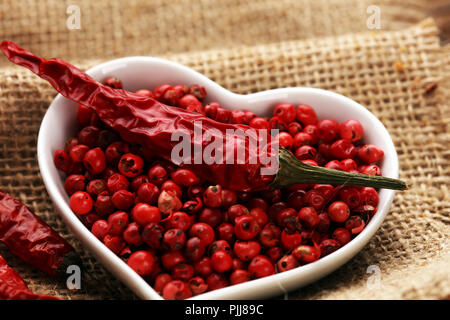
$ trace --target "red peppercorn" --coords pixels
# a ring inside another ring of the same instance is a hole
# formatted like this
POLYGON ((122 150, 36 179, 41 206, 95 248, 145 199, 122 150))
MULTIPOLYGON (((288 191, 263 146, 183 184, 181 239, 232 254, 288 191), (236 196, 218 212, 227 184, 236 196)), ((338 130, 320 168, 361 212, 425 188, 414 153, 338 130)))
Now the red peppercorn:
POLYGON ((327 198, 318 190, 313 189, 308 191, 305 195, 304 200, 307 204, 317 210, 322 210, 327 202, 327 198))
POLYGON ((83 159, 83 163, 86 169, 91 173, 95 175, 100 174, 106 167, 106 161, 104 153, 100 148, 95 148, 86 152, 83 159))
POLYGON ((158 199, 158 207, 161 212, 165 214, 170 214, 174 212, 179 211, 182 206, 182 204, 179 198, 171 191, 162 191, 159 196, 158 199))
POLYGON ((185 259, 181 252, 177 250, 173 251, 165 251, 161 256, 161 262, 164 268, 170 270, 172 270, 177 264, 185 262, 185 259))
POLYGON ((172 250, 181 250, 184 245, 186 241, 186 236, 184 232, 180 229, 179 229, 171 228, 173 229, 169 229, 164 233, 163 238, 163 246, 165 249, 172 250))
POLYGON ((346 203, 351 209, 355 208, 359 206, 361 201, 361 196, 359 191, 356 187, 347 186, 343 187, 339 190, 339 195, 340 199, 346 203))
POLYGON ((230 276, 230 283, 233 285, 246 282, 251 280, 251 276, 249 272, 246 270, 241 269, 237 269, 233 271, 233 272, 230 276))
POLYGON ((332 238, 338 242, 339 242, 340 245, 343 246, 349 242, 350 242, 351 238, 351 235, 349 231, 345 228, 338 228, 333 231, 332 238))
POLYGON ((260 198, 252 198, 247 204, 248 208, 251 210, 257 208, 258 208, 264 211, 268 210, 268 205, 266 201, 264 199, 260 198))
POLYGON ((327 213, 321 213, 317 216, 319 217, 319 222, 316 227, 317 231, 322 233, 326 233, 327 232, 329 228, 331 223, 327 213))
POLYGON ((208 287, 203 278, 202 278, 198 276, 197 277, 191 278, 188 282, 190 289, 193 294, 193 295, 197 295, 203 293, 207 291, 208 287))
POLYGON ((95 146, 98 139, 100 133, 100 129, 95 126, 88 126, 86 127, 85 127, 79 132, 77 137, 80 144, 88 146, 89 148, 93 148, 95 146))
POLYGON ((299 105, 297 108, 296 115, 296 119, 304 125, 313 125, 317 123, 318 119, 316 114, 313 108, 308 105, 299 105))
POLYGON ((184 281, 178 280, 173 280, 166 284, 166 285, 163 290, 163 298, 167 300, 181 300, 186 299, 191 297, 192 295, 191 291, 189 287, 184 281))
POLYGON ((135 197, 134 194, 126 190, 119 190, 114 193, 111 198, 112 203, 117 209, 122 210, 126 210, 132 207, 135 201, 135 197))
POLYGON ((275 141, 278 141, 280 147, 286 148, 287 149, 291 149, 294 143, 294 140, 292 136, 287 132, 279 132, 275 138, 275 141))
POLYGON ((212 208, 220 207, 222 204, 222 189, 220 185, 217 185, 213 186, 209 186, 205 191, 203 195, 203 201, 204 205, 209 207, 212 208))
POLYGON ((91 232, 100 240, 103 241, 104 238, 108 232, 109 227, 107 221, 101 219, 94 222, 91 228, 91 232))
POLYGON ((190 279, 194 276, 194 269, 191 265, 184 263, 179 263, 172 269, 172 273, 171 274, 173 279, 183 280, 186 281, 190 279))
POLYGON ((134 246, 138 246, 142 244, 143 242, 142 235, 141 237, 139 226, 137 223, 133 222, 129 224, 128 225, 123 232, 123 239, 130 245, 134 246))
POLYGON ((99 179, 94 179, 89 182, 86 188, 86 190, 91 196, 96 197, 100 194, 106 191, 107 193, 107 186, 105 180, 99 179))
POLYGON ((166 221, 166 225, 171 228, 174 228, 182 230, 184 232, 188 231, 191 225, 191 219, 185 212, 177 211, 179 212, 175 212, 169 216, 169 217, 166 221))
POLYGON ((226 109, 222 108, 218 108, 216 114, 215 120, 219 122, 226 123, 230 123, 232 115, 232 114, 231 110, 226 109))
POLYGON ((286 208, 286 209, 279 211, 276 216, 276 220, 278 224, 278 225, 284 228, 288 228, 292 230, 296 230, 296 218, 297 214, 298 214, 296 210, 292 208, 286 208))
POLYGON ((93 201, 91 197, 88 193, 81 191, 76 191, 70 198, 70 207, 74 213, 81 215, 84 215, 88 213, 92 210, 93 206, 93 201))
POLYGON ((111 87, 111 88, 118 89, 122 89, 123 87, 121 80, 115 77, 109 77, 105 80, 104 84, 111 87))
POLYGON ((214 119, 216 118, 217 110, 222 107, 218 104, 219 103, 213 102, 210 103, 205 105, 204 108, 205 115, 210 118, 214 119))
POLYGON ((320 243, 320 247, 321 257, 323 257, 330 254, 338 249, 339 249, 340 245, 336 240, 330 239, 325 239, 320 243))
POLYGON ((235 109, 237 110, 232 110, 232 112, 230 122, 234 124, 246 124, 245 112, 241 110, 235 109))
POLYGON ((190 105, 199 106, 201 107, 201 104, 199 100, 194 95, 190 94, 185 94, 178 102, 178 106, 184 109, 187 109, 190 105))
POLYGON ((162 227, 156 223, 149 223, 147 224, 146 224, 142 232, 142 238, 144 242, 150 246, 150 248, 155 249, 160 249, 164 231, 162 227))
POLYGON ((201 222, 200 222, 193 224, 189 231, 189 236, 192 237, 198 237, 202 240, 201 241, 205 247, 207 246, 214 241, 215 234, 213 228, 209 225, 205 223, 201 222))
POLYGON ((261 248, 260 244, 256 241, 236 241, 234 245, 233 251, 238 258, 245 261, 249 261, 259 254, 260 254, 261 248))
POLYGON ((338 170, 342 171, 343 169, 341 165, 340 161, 336 160, 331 160, 325 164, 325 168, 331 169, 338 170))
POLYGON ((140 176, 135 177, 132 181, 130 185, 133 192, 137 192, 139 188, 142 184, 147 183, 150 181, 148 177, 149 176, 144 175, 140 175, 140 176))
POLYGON ((287 129, 289 133, 292 137, 295 137, 298 133, 302 132, 302 125, 297 122, 290 122, 292 123, 288 123, 288 125, 287 129))
MULTIPOLYGON (((181 198, 183 194, 183 192, 180 186, 175 183, 174 181, 170 180, 166 180, 161 186, 161 191, 170 191, 174 194, 179 198, 181 198)), ((154 194, 154 191, 156 191, 157 187, 155 186, 154 185, 152 194, 154 194)), ((157 198, 157 195, 156 197, 154 200, 158 199, 157 198)), ((158 196, 159 194, 159 188, 158 190, 158 196)))
POLYGON ((123 142, 121 141, 111 143, 106 149, 105 152, 105 157, 108 163, 112 165, 115 165, 120 159, 123 154, 129 153, 129 146, 123 142))
POLYGON ((273 115, 281 119, 283 122, 288 123, 295 121, 296 117, 296 110, 294 106, 295 105, 283 103, 278 105, 277 105, 274 110, 273 115))
POLYGON ((154 184, 159 187, 161 186, 163 182, 167 180, 168 175, 166 169, 160 165, 156 165, 149 169, 148 175, 150 179, 150 182, 154 184))
POLYGON ((266 252, 266 254, 271 262, 274 263, 275 263, 282 257, 283 253, 283 251, 281 247, 276 246, 269 248, 266 252))
POLYGON ((328 215, 331 220, 335 222, 344 222, 350 215, 350 210, 348 206, 345 202, 341 201, 335 201, 329 206, 328 211, 328 215))
POLYGON ((340 139, 336 141, 330 146, 330 152, 332 156, 333 157, 337 159, 342 160, 355 157, 357 151, 355 147, 350 141, 351 140, 344 139, 340 139))
POLYGON ((211 261, 209 257, 203 257, 194 264, 194 269, 196 273, 203 277, 206 277, 210 275, 213 271, 211 265, 211 261))
POLYGON ((108 195, 106 191, 103 193, 98 195, 96 200, 94 204, 94 206, 96 213, 103 217, 105 217, 109 215, 114 212, 115 208, 111 200, 111 196, 108 195))
POLYGON ((223 288, 228 286, 230 284, 229 283, 225 275, 218 273, 213 272, 215 273, 212 273, 207 277, 206 282, 208 286, 208 291, 211 291, 223 288))
POLYGON ((269 220, 269 218, 264 210, 260 208, 254 208, 250 211, 249 215, 255 218, 257 224, 262 228, 266 225, 269 220))
POLYGON ((203 205, 201 200, 199 199, 201 198, 197 198, 197 200, 190 200, 184 203, 181 209, 183 211, 190 215, 192 215, 198 212, 202 209, 203 205))
POLYGON ((368 187, 363 187, 360 189, 361 201, 361 205, 362 203, 364 207, 369 207, 365 209, 372 210, 376 207, 377 207, 379 201, 379 197, 378 194, 374 188, 368 187))
POLYGON ((217 250, 212 254, 211 259, 211 265, 214 270, 221 273, 230 270, 232 265, 232 259, 229 253, 224 250, 217 250))
POLYGON ((119 255, 122 250, 125 246, 125 245, 121 237, 119 236, 114 236, 107 234, 103 239, 103 241, 104 245, 114 253, 117 255, 119 255))
POLYGON ((235 234, 238 239, 245 240, 249 240, 255 237, 259 232, 261 228, 253 217, 248 215, 244 215, 246 216, 241 216, 236 218, 235 221, 235 234))
POLYGON ((74 162, 82 162, 87 151, 89 151, 89 147, 85 145, 81 144, 78 144, 70 149, 69 155, 73 163, 74 162))
POLYGON ((85 187, 86 183, 86 178, 82 175, 77 174, 73 174, 69 176, 68 176, 65 181, 64 183, 64 187, 68 195, 70 196, 74 193, 78 191, 83 191, 85 187))
POLYGON ((341 138, 351 140, 349 141, 355 142, 363 138, 364 132, 363 126, 361 124, 358 120, 351 119, 344 122, 340 124, 339 131, 341 138))
POLYGON ((295 268, 299 266, 299 262, 297 260, 294 255, 290 254, 281 258, 276 264, 277 272, 284 272, 295 268))
POLYGON ((217 238, 221 240, 224 240, 231 243, 232 242, 234 241, 234 227, 232 224, 228 223, 222 223, 216 228, 217 232, 217 238))
POLYGON ((292 253, 297 260, 303 263, 310 263, 315 261, 319 259, 321 254, 320 249, 312 246, 306 245, 300 245, 293 250, 292 253))
POLYGON ((269 123, 270 129, 278 130, 279 131, 283 131, 287 130, 287 125, 283 120, 276 116, 275 116, 271 118, 270 117, 269 123))
POLYGON ((332 185, 326 184, 315 184, 313 188, 314 190, 319 191, 319 193, 323 195, 326 200, 328 200, 332 198, 335 194, 335 189, 332 185))
POLYGON ((260 117, 255 117, 249 122, 249 126, 255 129, 263 129, 270 130, 270 126, 269 122, 265 119, 260 117))
POLYGON ((109 216, 107 221, 108 223, 108 234, 110 234, 116 236, 120 236, 125 228, 126 228, 129 222, 129 218, 127 213, 123 211, 119 211, 114 213, 109 216))
POLYGON ((293 147, 296 149, 302 147, 300 146, 309 145, 313 145, 313 139, 311 135, 307 133, 303 132, 298 132, 294 137, 293 143, 293 147))
POLYGON ((363 169, 361 173, 369 175, 373 175, 380 176, 382 175, 380 167, 376 165, 368 165, 363 169))
POLYGON ((308 145, 304 145, 295 150, 295 157, 300 160, 312 160, 315 158, 317 151, 315 148, 308 145))
POLYGON ((211 208, 204 208, 200 213, 198 217, 198 221, 206 223, 208 224, 214 228, 219 225, 222 221, 222 214, 220 210, 219 209, 211 208))
POLYGON ((355 216, 350 216, 345 222, 345 228, 351 232, 353 234, 357 234, 361 232, 364 228, 365 227, 365 223, 363 219, 359 216, 355 216))
POLYGON ((228 210, 227 212, 230 220, 232 222, 234 222, 237 217, 241 217, 240 216, 249 214, 249 210, 244 206, 240 204, 235 204, 237 205, 232 205, 228 210))
POLYGON ((313 207, 303 207, 299 212, 297 216, 297 217, 302 223, 304 225, 308 228, 314 228, 319 222, 319 217, 316 211, 313 207))
POLYGON ((162 291, 166 284, 173 280, 172 279, 171 276, 167 273, 162 273, 157 275, 154 282, 153 289, 160 294, 162 294, 162 291))
POLYGON ((269 216, 269 218, 274 219, 276 219, 276 217, 280 211, 281 211, 288 208, 287 204, 284 202, 276 202, 270 206, 267 212, 269 216))
POLYGON ((290 231, 286 229, 281 232, 281 237, 280 242, 282 246, 285 250, 289 251, 301 244, 302 240, 301 234, 297 231, 290 231))
POLYGON ((60 170, 64 172, 69 172, 69 171, 71 168, 72 161, 66 151, 62 150, 56 150, 54 154, 54 162, 56 167, 60 170))
POLYGON ((131 178, 137 177, 137 176, 141 174, 143 169, 144 165, 143 159, 139 156, 131 153, 126 153, 120 158, 118 166, 119 171, 125 176, 131 178))
POLYGON ((139 203, 135 205, 131 211, 131 215, 133 220, 137 223, 142 226, 144 226, 150 223, 157 223, 160 221, 161 217, 161 213, 159 209, 157 207, 151 206, 145 203, 139 203))
POLYGON ((337 139, 339 135, 339 124, 337 121, 329 119, 325 119, 318 122, 317 127, 317 135, 319 139, 325 142, 329 142, 333 141, 337 139))
POLYGON ((233 252, 232 251, 230 246, 228 242, 224 240, 217 240, 213 242, 208 246, 208 255, 212 256, 211 255, 216 251, 219 250, 223 250, 229 253, 233 252))
POLYGON ((278 245, 280 240, 281 234, 281 230, 276 224, 270 222, 270 223, 266 224, 259 234, 259 239, 262 245, 263 245, 270 248, 278 245))
POLYGON ((274 266, 270 260, 265 256, 261 255, 257 255, 259 256, 254 257, 249 264, 248 269, 249 273, 254 277, 259 278, 265 277, 274 274, 274 266))
POLYGON ((200 182, 198 178, 191 170, 185 169, 178 169, 171 174, 171 178, 175 184, 176 184, 183 187, 189 187, 197 184, 200 182))
POLYGON ((137 191, 137 199, 139 202, 143 202, 149 204, 155 204, 160 194, 160 189, 159 191, 158 187, 151 183, 147 182, 140 185, 139 189, 137 191))
POLYGON ((355 171, 357 170, 357 166, 356 162, 352 159, 345 159, 341 161, 340 162, 341 166, 344 171, 349 172, 355 171))
POLYGON ((222 191, 222 202, 221 204, 223 208, 228 208, 233 205, 237 202, 237 196, 235 191, 224 189, 222 191))
POLYGON ((363 146, 358 150, 357 154, 359 159, 364 162, 364 163, 369 164, 377 162, 383 158, 384 154, 383 150, 376 146, 371 144, 367 144, 363 146))
POLYGON ((140 275, 143 276, 150 274, 152 270, 154 263, 154 259, 153 255, 149 252, 147 251, 142 250, 132 253, 128 260, 128 265, 136 272, 140 275))

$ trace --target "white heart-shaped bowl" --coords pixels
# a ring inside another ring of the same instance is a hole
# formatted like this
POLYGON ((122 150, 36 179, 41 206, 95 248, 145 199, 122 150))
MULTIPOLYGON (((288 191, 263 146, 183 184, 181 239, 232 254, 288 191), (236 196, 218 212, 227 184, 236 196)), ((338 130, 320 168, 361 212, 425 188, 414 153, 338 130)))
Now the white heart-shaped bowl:
MULTIPOLYGON (((365 142, 374 144, 382 148, 385 154, 381 167, 384 176, 398 178, 398 158, 391 138, 382 123, 364 107, 349 98, 326 90, 300 87, 278 89, 245 95, 232 93, 194 70, 174 62, 152 57, 128 57, 107 62, 90 69, 86 72, 95 79, 101 81, 110 76, 115 76, 121 79, 126 89, 132 91, 144 88, 152 88, 163 83, 176 84, 198 84, 207 88, 207 101, 216 101, 226 108, 236 108, 247 109, 261 115, 269 115, 276 104, 280 102, 311 105, 316 111, 319 118, 329 118, 341 121, 357 118, 365 128, 365 142)), ((106 247, 86 228, 69 207, 68 198, 63 185, 63 175, 58 171, 53 162, 54 151, 63 148, 65 141, 75 134, 77 126, 76 121, 77 104, 58 94, 48 109, 41 125, 38 140, 38 158, 41 174, 48 192, 61 216, 83 245, 87 247, 98 260, 142 299, 163 299, 149 285, 124 262, 106 247)), ((192 299, 249 299, 264 298, 281 294, 310 283, 330 273, 345 263, 364 247, 379 227, 386 215, 394 195, 394 191, 384 189, 379 192, 379 202, 378 211, 361 233, 349 243, 335 252, 313 263, 271 276, 232 286, 199 295, 192 299)))

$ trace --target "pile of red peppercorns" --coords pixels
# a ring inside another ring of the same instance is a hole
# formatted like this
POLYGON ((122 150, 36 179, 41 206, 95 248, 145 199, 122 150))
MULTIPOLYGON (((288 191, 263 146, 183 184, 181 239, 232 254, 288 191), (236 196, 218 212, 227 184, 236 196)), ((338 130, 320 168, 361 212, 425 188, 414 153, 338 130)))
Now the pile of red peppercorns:
MULTIPOLYGON (((367 187, 297 184, 287 188, 251 193, 238 193, 200 180, 193 172, 156 157, 153 151, 125 143, 116 133, 105 126, 90 108, 79 105, 77 119, 80 129, 76 136, 66 141, 65 148, 54 153, 55 166, 67 174, 64 186, 70 198, 70 207, 97 238, 122 259, 166 299, 183 299, 209 291, 286 271, 317 260, 345 245, 356 235, 360 233, 377 210, 378 196, 376 189, 367 187)), ((377 163, 384 155, 382 150, 374 145, 361 143, 365 131, 358 120, 348 120, 342 123, 329 119, 319 121, 313 108, 307 105, 278 104, 271 117, 259 117, 251 111, 225 109, 215 102, 204 104, 206 92, 202 86, 160 85, 152 91, 144 89, 135 92, 139 95, 152 97, 163 103, 201 113, 220 122, 246 124, 254 128, 279 129, 279 145, 291 150, 297 158, 311 165, 358 173, 382 175, 377 163)), ((114 88, 122 88, 121 80, 109 77, 104 83, 114 88)))

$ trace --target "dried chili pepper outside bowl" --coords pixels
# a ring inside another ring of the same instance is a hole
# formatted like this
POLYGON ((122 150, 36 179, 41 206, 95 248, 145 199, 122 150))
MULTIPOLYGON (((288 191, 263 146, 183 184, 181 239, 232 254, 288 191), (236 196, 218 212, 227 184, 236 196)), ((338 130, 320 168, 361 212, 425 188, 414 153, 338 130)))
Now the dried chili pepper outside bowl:
MULTIPOLYGON (((377 145, 386 153, 380 166, 385 177, 398 178, 398 158, 392 140, 383 124, 363 106, 344 96, 323 89, 296 87, 271 90, 245 95, 236 94, 231 92, 199 73, 183 65, 162 59, 150 57, 129 57, 106 62, 87 71, 90 76, 99 81, 104 81, 107 77, 114 76, 122 80, 125 89, 135 91, 144 88, 154 88, 162 83, 175 84, 198 84, 205 87, 208 93, 207 101, 219 101, 223 107, 231 109, 240 108, 249 110, 261 115, 269 115, 278 102, 312 105, 320 119, 326 117, 340 121, 351 119, 358 119, 365 129, 364 142, 377 145)), ((77 126, 76 118, 77 104, 58 94, 48 109, 41 124, 38 140, 38 160, 42 177, 50 196, 61 216, 77 237, 105 267, 139 296, 144 299, 163 299, 160 295, 142 278, 92 234, 72 211, 69 206, 69 199, 65 191, 63 176, 54 165, 53 158, 54 152, 62 147, 66 140, 76 132, 77 126)), ((335 270, 348 261, 365 246, 383 222, 394 196, 394 190, 381 189, 379 193, 379 201, 378 210, 363 231, 349 243, 338 250, 312 263, 281 273, 201 294, 191 299, 243 299, 266 298, 282 294, 308 284, 321 278, 335 270)))

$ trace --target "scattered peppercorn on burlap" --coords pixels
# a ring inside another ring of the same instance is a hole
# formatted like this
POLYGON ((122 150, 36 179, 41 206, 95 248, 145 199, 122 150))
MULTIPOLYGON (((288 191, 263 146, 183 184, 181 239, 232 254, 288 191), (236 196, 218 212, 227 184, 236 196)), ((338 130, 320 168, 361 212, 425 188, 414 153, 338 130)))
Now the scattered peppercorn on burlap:
MULTIPOLYGON (((131 1, 130 8, 113 5, 104 12, 93 3, 86 19, 102 16, 109 17, 112 7, 116 15, 105 22, 94 26, 94 20, 84 20, 91 38, 82 38, 75 30, 67 31, 55 12, 64 11, 68 2, 45 1, 39 6, 27 2, 27 10, 19 6, 21 1, 1 2, 0 37, 12 40, 45 56, 57 56, 72 61, 76 59, 81 68, 86 69, 112 56, 144 54, 154 54, 186 64, 235 92, 246 93, 286 86, 311 86, 335 91, 358 101, 380 118, 393 137, 399 156, 401 178, 410 183, 410 190, 396 193, 395 200, 382 226, 366 247, 344 266, 320 281, 278 299, 450 299, 450 197, 449 190, 450 48, 440 48, 437 28, 431 19, 411 27, 407 26, 423 18, 422 1, 411 1, 411 6, 403 12, 398 1, 380 1, 394 11, 387 11, 382 24, 384 30, 367 32, 364 21, 355 22, 351 28, 346 23, 351 14, 360 19, 370 1, 315 1, 300 1, 256 1, 235 5, 235 14, 231 16, 225 2, 192 4, 177 0, 173 6, 154 3, 147 5, 142 1, 131 1), (291 14, 290 7, 303 11, 302 20, 291 14), (348 9, 349 3, 361 9, 356 13, 348 9), (133 17, 135 13, 139 19, 128 22, 126 17, 133 17), (192 8, 191 17, 186 17, 188 11, 179 8, 192 8), (149 19, 137 14, 144 9, 149 19), (39 14, 49 20, 39 22, 39 14), (182 28, 188 19, 192 25, 182 28), (205 21, 210 21, 210 28, 205 28, 205 21), (240 33, 240 38, 229 33, 240 33), (236 26, 246 21, 248 25, 236 26)), ((24 69, 13 66, 0 56, 0 129, 0 187, 14 195, 38 213, 77 249, 84 261, 82 290, 68 291, 64 279, 53 279, 21 262, 0 245, 0 253, 24 278, 33 291, 73 299, 134 299, 134 294, 117 280, 85 250, 62 221, 51 202, 41 179, 36 159, 36 141, 41 119, 56 93, 51 86, 24 69)), ((82 7, 89 1, 79 1, 82 7)))

